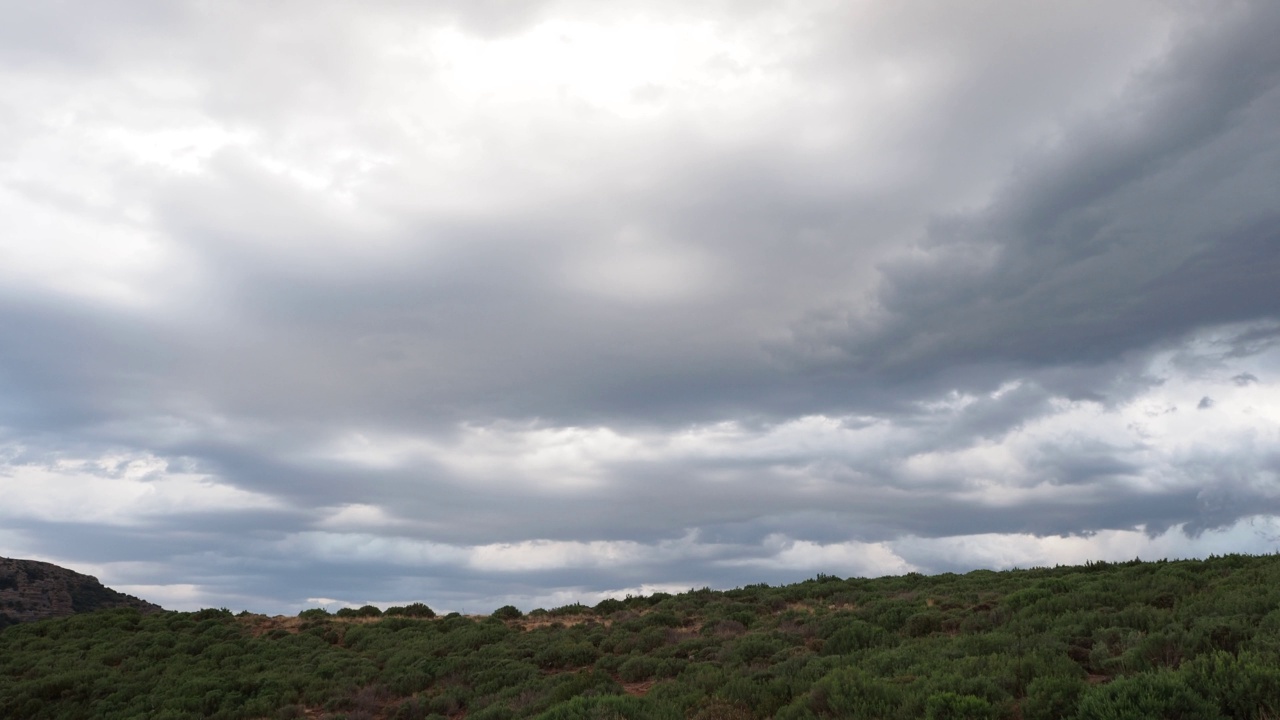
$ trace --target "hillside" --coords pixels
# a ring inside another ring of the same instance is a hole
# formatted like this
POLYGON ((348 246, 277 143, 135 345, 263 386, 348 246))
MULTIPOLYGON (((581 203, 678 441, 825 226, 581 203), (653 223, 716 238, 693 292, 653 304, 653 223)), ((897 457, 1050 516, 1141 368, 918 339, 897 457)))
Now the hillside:
POLYGON ((1078 567, 869 579, 823 576, 783 588, 758 585, 720 592, 707 589, 526 612, 507 606, 486 617, 434 616, 423 604, 382 612, 373 606, 332 615, 315 609, 287 619, 218 610, 144 615, 127 608, 11 627, 0 633, 0 718, 322 718, 354 720, 499 719, 589 720, 594 718, 735 720, 753 718, 976 718, 1008 720, 1186 718, 1273 718, 1280 715, 1280 556, 1229 556, 1200 561, 1099 563, 1078 567))
POLYGON ((97 579, 53 564, 31 560, 0 558, 0 629, 20 623, 69 616, 75 614, 122 607, 134 608, 145 614, 164 610, 159 606, 103 586, 97 579))

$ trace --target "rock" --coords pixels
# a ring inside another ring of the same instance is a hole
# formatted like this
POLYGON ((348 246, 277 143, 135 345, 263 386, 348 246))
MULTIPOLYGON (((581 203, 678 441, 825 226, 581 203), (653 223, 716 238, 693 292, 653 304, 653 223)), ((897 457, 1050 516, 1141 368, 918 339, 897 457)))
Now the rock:
POLYGON ((53 564, 30 560, 0 558, 0 629, 9 625, 111 608, 132 607, 144 613, 160 612, 164 609, 157 605, 103 586, 97 579, 53 564))

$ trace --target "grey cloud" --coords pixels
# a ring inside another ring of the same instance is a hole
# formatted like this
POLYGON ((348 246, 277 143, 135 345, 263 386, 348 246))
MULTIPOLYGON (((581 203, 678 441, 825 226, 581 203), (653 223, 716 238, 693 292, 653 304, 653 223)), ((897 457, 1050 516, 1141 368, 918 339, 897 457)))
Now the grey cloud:
POLYGON ((1188 532, 1196 534, 1230 525, 1241 518, 1276 513, 1280 507, 1280 484, 1276 483, 1277 472, 1280 468, 1280 453, 1269 447, 1246 457, 1223 450, 1205 450, 1191 455, 1183 460, 1188 475, 1196 480, 1199 486, 1197 494, 1198 513, 1188 527, 1188 532))
POLYGON ((1127 476, 1134 477, 1141 476, 1145 469, 1142 463, 1130 458, 1145 448, 1138 447, 1119 447, 1097 441, 1083 441, 1079 442, 1055 444, 1041 449, 1032 466, 1036 475, 1053 484, 1092 484, 1112 478, 1127 476))
POLYGON ((12 341, 0 345, 0 385, 7 400, 0 411, 1 423, 29 434, 69 432, 62 442, 75 439, 80 432, 142 406, 150 407, 159 394, 159 385, 174 356, 171 348, 157 335, 155 325, 146 319, 82 307, 52 298, 0 293, 0 324, 12 341))
MULTIPOLYGON (((774 47, 733 103, 779 93, 770 107, 718 115, 672 87, 651 104, 667 113, 650 122, 583 106, 476 105, 447 132, 426 122, 447 105, 436 57, 415 33, 445 26, 495 44, 547 18, 625 18, 630 11, 560 3, 378 4, 358 13, 340 4, 214 7, 108 2, 78 19, 23 5, 1 6, 0 57, 35 84, 76 96, 79 144, 177 115, 241 138, 175 169, 133 157, 83 160, 107 178, 108 202, 34 176, 3 188, 67 220, 145 227, 163 264, 134 306, 25 285, 1 293, 0 391, 0 467, 53 467, 59 459, 145 453, 178 470, 275 499, 284 509, 216 512, 195 508, 127 527, 17 519, 12 526, 50 557, 149 562, 217 597, 264 597, 284 608, 318 596, 357 601, 427 599, 459 607, 500 596, 603 591, 654 582, 729 585, 804 577, 769 564, 778 538, 827 544, 999 533, 1049 535, 1182 527, 1197 535, 1279 507, 1262 478, 1276 467, 1257 447, 1171 457, 1157 416, 1094 432, 1145 396, 1232 416, 1231 383, 1264 392, 1280 329, 1277 117, 1280 13, 1268 3, 1241 3, 1214 13, 1122 2, 1108 24, 1089 6, 1028 10, 1000 3, 948 9, 909 3, 872 9, 857 23, 836 7, 752 35, 769 4, 703 4, 669 11, 774 47), (637 542, 647 550, 634 565, 475 570, 451 555, 475 546, 536 540, 637 542), (607 429, 643 450, 595 457, 591 444, 539 447, 520 430, 607 429), (335 459, 336 445, 361 434, 423 443, 403 461, 380 464, 335 459), (112 113, 118 77, 144 78, 159 67, 181 81, 181 94, 135 82, 126 94, 138 118, 112 113), (349 504, 381 509, 388 527, 325 526, 326 516, 349 504), (398 560, 360 556, 374 540, 441 549, 398 560), (477 428, 497 437, 494 464, 463 462, 477 428), (827 416, 845 435, 801 427, 812 416, 827 416), (729 422, 732 441, 687 438, 729 422), (695 536, 687 554, 653 550, 695 536), (997 503, 982 483, 995 483, 1009 496, 997 503), (545 463, 502 463, 505 452, 545 463), (323 531, 336 546, 307 546, 323 531), (468 160, 454 167, 441 146, 468 160)), ((14 103, 0 115, 19 147, 33 124, 62 137, 14 103)), ((964 562, 914 553, 906 560, 934 570, 964 562)), ((164 579, 136 570, 134 585, 164 579)))
POLYGON ((112 0, 90 3, 31 4, 13 0, 0 3, 0 14, 6 19, 0 26, 0 56, 14 63, 51 63, 89 66, 109 61, 127 45, 120 42, 122 36, 163 35, 182 25, 190 16, 188 5, 158 1, 112 0))
MULTIPOLYGON (((71 558, 88 563, 106 563, 127 559, 132 562, 153 563, 176 569, 181 566, 181 557, 197 555, 208 548, 212 538, 206 535, 174 533, 167 534, 163 542, 157 542, 156 535, 144 528, 85 522, 55 522, 36 520, 7 521, 7 527, 29 537, 38 538, 38 545, 30 549, 46 556, 71 558)), ((153 582, 183 582, 161 576, 148 577, 153 582)), ((218 542, 223 545, 230 536, 218 533, 218 542)))
POLYGON ((1249 357, 1274 346, 1280 339, 1280 325, 1271 324, 1263 326, 1251 328, 1233 338, 1231 349, 1226 353, 1227 357, 1236 358, 1249 357))
POLYGON ((1126 99, 1057 153, 1029 162, 993 206, 977 216, 938 222, 923 247, 927 259, 886 265, 887 284, 880 297, 885 320, 829 337, 848 365, 873 371, 928 373, 942 366, 995 361, 1044 365, 1099 362, 1209 324, 1272 317, 1278 310, 1270 279, 1280 270, 1273 247, 1280 229, 1268 202, 1250 188, 1274 183, 1275 155, 1266 151, 1241 165, 1235 159, 1245 139, 1271 135, 1262 125, 1280 100, 1270 79, 1280 58, 1260 36, 1277 23, 1272 8, 1258 6, 1200 33, 1149 74, 1136 77, 1126 99))

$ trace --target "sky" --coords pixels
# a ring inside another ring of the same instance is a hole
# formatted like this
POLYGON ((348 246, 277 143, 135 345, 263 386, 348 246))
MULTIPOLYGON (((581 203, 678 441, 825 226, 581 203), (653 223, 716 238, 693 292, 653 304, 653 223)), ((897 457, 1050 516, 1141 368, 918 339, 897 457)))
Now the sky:
POLYGON ((0 0, 0 556, 54 561, 174 610, 216 607, 289 615, 307 607, 424 602, 439 611, 486 613, 509 603, 525 610, 652 592, 794 582, 816 575, 875 576, 1280 551, 1280 42, 1280 3, 1227 0, 760 2, 755 0, 481 1, 0 0))

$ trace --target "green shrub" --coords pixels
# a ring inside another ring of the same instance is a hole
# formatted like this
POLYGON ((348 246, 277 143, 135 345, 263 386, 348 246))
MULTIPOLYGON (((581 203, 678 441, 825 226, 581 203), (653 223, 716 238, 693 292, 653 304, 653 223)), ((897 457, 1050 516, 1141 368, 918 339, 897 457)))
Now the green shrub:
POLYGON ((519 609, 511 605, 506 605, 499 608, 492 613, 491 617, 502 620, 512 620, 521 618, 523 614, 519 609))
POLYGON ((1179 670, 1188 686, 1203 696, 1217 703, 1220 711, 1227 717, 1252 719, 1275 717, 1280 711, 1280 670, 1274 661, 1252 653, 1243 652, 1236 656, 1223 650, 1192 659, 1179 670))
POLYGON ((545 669, 555 669, 585 667, 593 664, 600 656, 599 650, 588 642, 561 640, 547 645, 537 652, 534 657, 535 664, 545 669))
POLYGON ((623 690, 613 678, 603 672, 594 669, 559 675, 555 684, 549 694, 548 698, 552 704, 568 701, 575 697, 590 695, 613 695, 622 694, 623 690))
POLYGON ((895 716, 903 698, 900 690, 878 678, 873 678, 857 668, 848 667, 835 670, 816 682, 804 700, 808 710, 819 717, 846 718, 853 720, 877 720, 881 718, 895 716))
POLYGON ((580 603, 572 603, 567 605, 552 609, 548 613, 554 617, 590 614, 592 609, 580 603))
POLYGON ((676 628, 681 627, 683 623, 678 616, 671 612, 667 611, 656 611, 643 616, 642 620, 643 624, 655 627, 663 627, 676 628))
POLYGON ((782 640, 760 635, 749 635, 742 638, 733 645, 728 654, 733 661, 747 666, 766 662, 786 646, 782 640))
POLYGON ((647 656, 641 655, 631 657, 624 661, 618 669, 619 677, 626 682, 637 682, 647 680, 653 677, 659 662, 654 658, 647 656))
POLYGON ((1075 715, 1081 697, 1088 687, 1081 677, 1057 676, 1047 676, 1033 679, 1027 686, 1027 697, 1022 709, 1025 720, 1057 720, 1075 715))
POLYGON ((926 703, 926 720, 994 720, 997 716, 996 708, 988 701, 982 698, 971 695, 965 695, 949 692, 930 695, 926 703))
POLYGON ((913 614, 907 618, 902 628, 902 633, 909 637, 923 637, 942 630, 943 615, 936 611, 927 611, 913 614))
POLYGON ((1078 720, 1215 720, 1223 717, 1215 703, 1196 692, 1179 674, 1166 670, 1117 679, 1110 683, 1092 687, 1081 699, 1076 716, 1078 720))
MULTIPOLYGON (((221 620, 233 618, 232 612, 226 608, 206 608, 192 613, 192 619, 198 622, 206 620, 221 620)), ((135 614, 138 612, 130 608, 128 610, 135 614)))
POLYGON ((435 618, 436 614, 432 609, 425 604, 420 602, 414 602, 404 607, 399 614, 406 617, 423 618, 435 618))
POLYGON ((605 616, 625 610, 628 607, 624 601, 612 598, 606 598, 598 603, 594 609, 597 615, 605 616))
POLYGON ((643 699, 627 696, 594 696, 590 697, 577 697, 553 707, 537 717, 538 720, 683 720, 683 715, 671 708, 646 703, 643 699))
POLYGON ((889 639, 888 633, 880 627, 860 620, 854 619, 833 632, 827 637, 822 646, 822 653, 829 655, 843 655, 885 644, 889 639))

